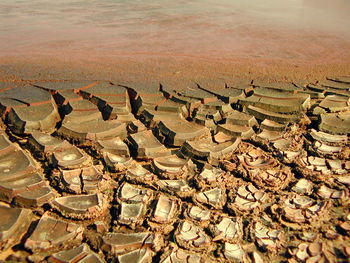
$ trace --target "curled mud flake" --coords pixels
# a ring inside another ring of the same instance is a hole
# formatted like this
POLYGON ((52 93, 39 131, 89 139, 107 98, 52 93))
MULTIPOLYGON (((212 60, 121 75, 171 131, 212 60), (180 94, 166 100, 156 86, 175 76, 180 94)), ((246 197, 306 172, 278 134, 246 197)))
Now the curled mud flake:
POLYGON ((304 194, 311 195, 313 191, 313 186, 312 182, 306 179, 302 178, 297 183, 292 189, 295 192, 300 194, 304 194))
POLYGON ((63 148, 67 146, 67 142, 63 140, 56 137, 54 137, 48 134, 36 131, 31 133, 28 139, 28 145, 33 154, 40 155, 47 155, 53 152, 54 152, 55 149, 59 148, 63 148))
POLYGON ((265 106, 262 108, 251 105, 245 104, 248 105, 245 109, 245 113, 246 112, 252 115, 256 118, 260 120, 268 119, 281 123, 285 124, 299 122, 300 120, 303 116, 300 112, 293 114, 289 114, 292 112, 284 113, 280 113, 272 111, 265 109, 265 106))
POLYGON ((284 132, 283 137, 277 139, 272 142, 272 144, 266 145, 261 145, 266 148, 270 151, 275 153, 279 158, 282 162, 290 164, 295 162, 295 157, 299 157, 303 154, 304 150, 304 140, 302 134, 304 132, 298 129, 292 129, 296 126, 292 126, 288 130, 284 132))
POLYGON ((17 148, 13 148, 13 151, 10 151, 0 156, 0 182, 9 181, 13 181, 27 176, 37 171, 37 166, 34 161, 26 152, 22 150, 17 148))
POLYGON ((63 185, 64 190, 75 193, 80 194, 82 191, 82 184, 81 177, 82 169, 74 169, 72 170, 61 170, 61 181, 63 185))
POLYGON ((325 243, 301 243, 294 249, 289 248, 289 252, 292 256, 295 259, 299 262, 334 262, 333 260, 335 256, 333 251, 331 251, 330 247, 329 249, 325 243))
MULTIPOLYGON (((283 224, 289 225, 296 229, 307 227, 307 225, 298 224, 307 222, 309 223, 315 220, 328 220, 328 215, 323 212, 329 207, 329 201, 323 202, 317 202, 313 199, 309 197, 293 194, 282 202, 281 206, 281 210, 280 212, 282 216, 280 218, 283 224), (287 223, 290 222, 291 224, 287 223)), ((278 211, 276 216, 279 216, 278 211)))
POLYGON ((16 149, 15 145, 11 143, 11 142, 8 138, 6 134, 1 130, 0 131, 0 155, 2 156, 7 153, 10 152, 14 151, 16 149))
POLYGON ((216 209, 222 209, 226 202, 226 195, 225 188, 223 187, 215 187, 215 188, 195 194, 193 198, 194 198, 194 201, 199 203, 202 204, 208 205, 216 209))
POLYGON ((152 167, 155 173, 165 178, 171 179, 175 179, 184 178, 188 175, 188 160, 179 157, 175 155, 170 155, 172 156, 160 157, 154 158, 152 162, 152 167))
POLYGON ((112 256, 116 256, 124 254, 132 251, 137 249, 148 248, 157 251, 159 250, 162 243, 161 237, 159 233, 146 232, 130 233, 119 233, 111 232, 103 236, 102 240, 103 246, 102 244, 102 249, 107 252, 112 256))
POLYGON ((90 146, 95 144, 97 140, 105 140, 110 139, 117 136, 122 138, 126 136, 126 124, 121 122, 118 120, 110 120, 104 121, 101 117, 90 120, 82 120, 78 121, 65 119, 62 124, 62 125, 57 131, 58 134, 64 137, 68 140, 74 141, 80 146, 90 146))
POLYGON ((150 248, 143 248, 141 249, 135 250, 122 255, 119 255, 118 258, 118 262, 121 263, 127 263, 131 262, 140 263, 151 263, 152 261, 152 259, 155 254, 150 248))
POLYGON ((197 185, 199 188, 204 189, 210 187, 221 186, 219 185, 225 184, 226 175, 225 172, 218 168, 208 165, 206 165, 201 173, 197 176, 195 178, 197 185))
MULTIPOLYGON (((50 94, 47 91, 48 96, 45 101, 37 102, 30 104, 26 107, 24 107, 21 105, 14 105, 10 107, 6 117, 6 122, 8 126, 11 131, 17 134, 28 134, 34 131, 42 131, 50 133, 54 131, 56 125, 61 119, 59 115, 58 110, 50 94)), ((30 90, 30 87, 25 87, 24 90, 20 91, 17 88, 9 90, 18 90, 17 92, 28 92, 27 89, 30 90)), ((31 97, 35 97, 35 93, 33 93, 31 97)), ((14 96, 18 96, 18 94, 14 96)))
POLYGON ((166 148, 163 144, 160 143, 152 133, 152 131, 148 130, 147 131, 139 132, 135 134, 129 135, 125 140, 126 144, 128 145, 131 152, 131 155, 137 158, 144 159, 151 159, 162 156, 170 156, 171 154, 170 150, 166 148))
POLYGON ((278 164, 277 160, 276 160, 261 150, 256 148, 252 148, 248 153, 241 155, 238 156, 238 158, 240 163, 244 168, 248 170, 255 169, 262 169, 266 168, 266 169, 274 167, 278 165, 278 164))
POLYGON ((243 227, 242 222, 240 218, 231 218, 225 217, 221 219, 221 220, 218 224, 212 225, 211 224, 209 228, 213 236, 213 241, 219 241, 221 240, 232 243, 236 243, 241 241, 243 234, 243 227))
POLYGON ((275 150, 282 152, 290 150, 292 143, 293 142, 289 139, 283 138, 279 138, 281 139, 277 139, 273 142, 273 146, 275 150))
POLYGON ((198 108, 200 109, 196 112, 194 117, 193 118, 193 119, 195 123, 208 128, 210 129, 214 129, 216 128, 216 124, 215 123, 222 120, 222 117, 219 111, 214 109, 206 109, 198 108))
POLYGON ((126 183, 122 184, 118 190, 118 200, 122 202, 137 203, 143 203, 148 204, 152 198, 153 196, 153 191, 145 188, 130 184, 126 182, 126 183))
POLYGON ((252 237, 255 241, 258 247, 264 250, 273 251, 275 252, 283 246, 285 241, 284 238, 284 234, 282 229, 271 228, 265 225, 261 222, 257 221, 257 222, 253 223, 251 230, 252 237))
POLYGON ((33 217, 32 212, 28 209, 13 208, 1 205, 0 206, 1 221, 0 224, 0 250, 4 250, 12 246, 20 241, 22 236, 25 234, 30 224, 33 217))
POLYGON ((202 225, 207 226, 211 218, 212 212, 210 211, 197 206, 192 206, 188 208, 185 215, 190 219, 194 220, 198 222, 202 225))
MULTIPOLYGON (((169 132, 164 125, 165 122, 174 122, 176 123, 185 117, 181 114, 188 115, 187 110, 185 105, 179 107, 181 108, 175 108, 173 112, 161 111, 158 106, 154 106, 142 109, 139 113, 139 119, 144 123, 147 128, 152 129, 156 132, 158 138, 163 142, 166 140, 174 140, 175 134, 169 135, 169 132), (156 110, 154 107, 158 107, 156 110)), ((165 103, 169 103, 170 100, 161 100, 165 103)), ((173 141, 169 144, 173 145, 173 141)))
POLYGON ((163 263, 176 263, 185 262, 198 263, 202 262, 202 258, 201 256, 194 253, 186 250, 180 249, 176 246, 172 244, 168 250, 161 256, 160 262, 163 263))
POLYGON ((129 149, 123 140, 119 137, 114 137, 112 138, 103 140, 99 140, 96 142, 94 147, 95 147, 101 156, 103 155, 103 152, 108 152, 112 154, 123 156, 127 156, 126 157, 130 156, 129 149))
POLYGON ((10 203, 12 202, 13 198, 22 193, 27 192, 33 191, 37 189, 45 187, 47 184, 43 177, 38 173, 34 173, 23 178, 15 180, 16 181, 6 181, 0 182, 0 200, 10 203))
POLYGON ((182 221, 179 225, 175 232, 175 237, 177 242, 181 247, 198 251, 206 251, 208 252, 213 250, 214 246, 211 244, 210 239, 201 228, 187 221, 182 221))
POLYGON ((136 203, 129 203, 121 202, 120 207, 120 212, 118 218, 118 222, 121 224, 130 225, 128 226, 135 227, 136 225, 140 225, 143 222, 146 211, 146 207, 145 204, 140 202, 136 203))
POLYGON ((219 143, 223 143, 228 141, 232 141, 233 139, 233 137, 222 132, 217 132, 214 136, 214 142, 219 143))
POLYGON ((44 214, 40 220, 34 231, 31 235, 25 242, 24 246, 34 252, 34 251, 54 249, 57 249, 65 245, 68 241, 75 242, 81 242, 82 238, 83 228, 80 226, 74 223, 67 222, 53 218, 47 214, 44 214))
POLYGON ((284 131, 286 126, 282 124, 276 122, 268 119, 264 119, 260 125, 261 129, 273 131, 284 131))
MULTIPOLYGON (((213 120, 213 122, 217 122, 216 123, 222 120, 222 115, 220 114, 220 110, 217 109, 221 106, 215 107, 206 107, 210 105, 210 103, 208 104, 201 104, 198 108, 193 114, 195 119, 202 120, 213 120)), ((203 123, 199 123, 202 124, 203 126, 203 123)))
POLYGON ((52 205, 63 215, 67 217, 75 218, 79 219, 88 218, 93 218, 101 215, 105 213, 107 208, 107 204, 101 194, 93 194, 91 195, 82 195, 66 196, 57 198, 53 200, 52 205))
POLYGON ((330 188, 325 185, 323 185, 318 189, 317 194, 318 196, 324 199, 337 199, 348 200, 349 198, 349 192, 347 189, 339 190, 334 189, 330 188))
POLYGON ((195 189, 191 188, 187 183, 185 180, 160 180, 155 183, 159 186, 159 188, 168 192, 173 193, 180 197, 188 197, 192 196, 195 192, 195 189))
POLYGON ((91 166, 82 169, 82 173, 81 175, 83 186, 82 190, 85 192, 90 193, 102 192, 108 188, 109 184, 110 177, 107 175, 102 173, 101 168, 102 167, 96 166, 91 166))
POLYGON ((227 141, 222 143, 217 143, 212 140, 212 138, 206 138, 196 141, 186 141, 182 146, 180 150, 183 155, 202 161, 206 161, 213 165, 217 165, 224 159, 230 157, 237 148, 241 141, 241 138, 234 138, 234 140, 227 141))
POLYGON ((224 243, 223 252, 225 258, 231 262, 240 262, 247 263, 250 261, 247 254, 246 253, 240 244, 234 244, 227 242, 224 243))
POLYGON ((302 155, 302 152, 288 151, 281 151, 281 153, 285 162, 287 163, 291 163, 296 162, 294 161, 302 155))
POLYGON ((135 163, 128 168, 126 172, 126 176, 127 180, 133 183, 138 183, 145 184, 155 182, 153 181, 157 180, 157 176, 139 164, 135 163))
MULTIPOLYGON (((320 111, 324 113, 333 113, 337 112, 346 111, 349 109, 349 104, 348 97, 344 96, 336 95, 327 95, 319 104, 317 108, 314 109, 314 113, 316 110, 316 113, 320 111)), ((333 84, 331 88, 335 88, 333 84)), ((340 87, 336 87, 337 90, 340 87)), ((329 85, 328 83, 324 85, 329 85)), ((346 90, 345 86, 343 88, 346 90)))
POLYGON ((241 139, 246 140, 250 138, 255 135, 255 133, 252 127, 242 125, 238 125, 226 123, 224 124, 219 124, 217 127, 217 131, 222 132, 230 136, 235 137, 241 137, 241 139))
POLYGON ((26 207, 31 208, 43 206, 43 205, 48 203, 55 198, 56 194, 51 187, 47 186, 42 187, 31 190, 27 190, 17 195, 14 199, 14 203, 22 207, 26 207))
POLYGON ((335 171, 343 169, 343 162, 340 160, 327 160, 327 164, 328 164, 331 170, 335 171))
POLYGON ((75 248, 58 252, 53 254, 49 257, 50 262, 61 262, 65 263, 74 262, 82 262, 80 261, 91 253, 91 251, 88 245, 84 243, 84 244, 81 245, 75 248))
POLYGON ((306 260, 309 256, 308 252, 307 254, 307 249, 308 245, 306 243, 303 243, 299 244, 299 245, 296 250, 292 252, 294 257, 298 260, 302 261, 303 262, 307 261, 306 260))
MULTIPOLYGON (((310 221, 315 218, 319 217, 322 212, 323 212, 329 207, 330 203, 329 201, 325 201, 323 202, 319 202, 308 208, 306 210, 305 214, 306 216, 309 220, 310 221)), ((323 219, 324 220, 326 220, 327 219, 326 215, 323 219)))
POLYGON ((165 137, 168 144, 172 146, 180 146, 187 141, 194 141, 210 136, 210 131, 207 127, 185 120, 180 114, 177 119, 162 118, 162 120, 157 124, 157 128, 161 134, 165 137))
POLYGON ((341 223, 339 226, 343 232, 349 236, 350 236, 350 222, 348 221, 344 221, 346 222, 341 223))
POLYGON ((311 242, 315 241, 318 235, 315 232, 311 231, 304 230, 299 236, 301 240, 308 241, 306 242, 311 242))
MULTIPOLYGON (((346 175, 350 173, 350 167, 346 164, 348 164, 348 161, 345 161, 337 159, 333 160, 331 159, 327 159, 327 163, 330 168, 332 172, 332 174, 337 175, 346 175)), ((341 176, 336 176, 339 177, 341 176)))
POLYGON ((163 194, 160 194, 157 199, 157 202, 153 213, 151 218, 148 221, 148 223, 152 228, 161 230, 166 233, 168 233, 173 229, 173 225, 172 224, 177 220, 177 216, 180 210, 180 201, 174 198, 172 198, 168 197, 163 194))
POLYGON ((261 152, 257 150, 253 150, 253 151, 242 156, 240 156, 238 157, 241 163, 248 169, 261 168, 267 166, 271 166, 269 165, 273 164, 273 160, 272 160, 265 155, 261 152))
POLYGON ((349 148, 347 144, 347 135, 333 135, 320 132, 316 135, 317 131, 311 131, 310 135, 313 139, 312 143, 307 141, 308 150, 316 155, 333 159, 337 158, 340 159, 349 159, 350 153, 349 148))
POLYGON ((314 130, 316 129, 311 129, 310 134, 314 141, 316 141, 328 144, 329 145, 345 145, 348 143, 348 139, 346 135, 336 135, 323 132, 319 131, 314 130))
POLYGON ((230 198, 234 201, 228 204, 228 205, 231 209, 235 210, 239 210, 241 212, 248 212, 254 209, 255 213, 256 212, 258 207, 262 208, 261 207, 261 203, 262 205, 268 197, 268 195, 264 192, 258 189, 251 184, 247 184, 249 185, 243 185, 238 188, 237 195, 232 192, 230 194, 230 198))
POLYGON ((345 150, 342 147, 338 146, 331 146, 318 141, 315 141, 312 146, 316 153, 317 152, 319 155, 324 156, 334 156, 340 154, 340 153, 345 150))
POLYGON ((331 114, 320 114, 320 119, 319 130, 325 132, 333 134, 345 134, 350 133, 350 129, 349 122, 350 124, 349 113, 347 112, 339 112, 341 113, 331 114))
POLYGON ((336 178, 336 181, 341 184, 349 186, 350 184, 350 176, 340 176, 336 178))
POLYGON ((107 152, 104 152, 103 155, 104 160, 109 170, 113 172, 119 172, 127 170, 132 164, 133 163, 133 159, 131 157, 118 155, 107 152))
POLYGON ((81 168, 70 170, 61 170, 61 179, 63 186, 63 190, 79 194, 83 192, 91 194, 98 192, 102 192, 108 188, 108 182, 109 176, 102 173, 100 167, 92 165, 92 166, 81 168))
POLYGON ((259 186, 263 188, 267 188, 273 190, 283 189, 290 181, 293 177, 293 176, 292 172, 288 169, 269 169, 265 170, 255 169, 257 170, 253 170, 249 171, 249 174, 252 180, 253 181, 259 186))
POLYGON ((289 207, 285 207, 283 210, 283 216, 289 221, 296 223, 302 223, 306 222, 306 219, 301 210, 295 209, 289 207))
POLYGON ((253 138, 254 141, 259 144, 263 147, 265 147, 269 149, 269 144, 273 144, 273 143, 283 139, 284 132, 265 130, 263 129, 261 132, 254 137, 253 138))
POLYGON ((300 208, 304 209, 310 207, 314 202, 315 201, 311 198, 304 196, 303 196, 296 194, 297 195, 293 195, 291 198, 286 200, 285 203, 287 205, 289 205, 294 207, 298 209, 300 208))
POLYGON ((58 166, 64 169, 73 169, 91 165, 92 161, 90 156, 89 156, 84 152, 76 147, 72 145, 71 146, 66 148, 61 149, 56 149, 51 157, 51 162, 54 166, 58 166))
POLYGON ((307 177, 313 177, 317 176, 322 178, 324 176, 328 176, 333 172, 328 168, 327 164, 327 160, 323 158, 311 156, 307 156, 305 157, 300 158, 296 161, 297 167, 297 171, 307 177))

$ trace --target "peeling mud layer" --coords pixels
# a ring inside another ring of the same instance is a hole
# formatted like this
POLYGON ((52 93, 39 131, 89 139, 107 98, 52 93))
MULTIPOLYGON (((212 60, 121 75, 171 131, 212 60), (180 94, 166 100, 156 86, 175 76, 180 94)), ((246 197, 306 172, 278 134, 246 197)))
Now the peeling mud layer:
POLYGON ((201 83, 180 87, 162 84, 148 92, 136 86, 101 81, 19 82, 17 86, 1 82, 0 97, 1 129, 0 140, 0 260, 12 262, 249 262, 348 262, 350 258, 350 149, 349 145, 350 123, 350 76, 342 76, 303 85, 286 82, 237 81, 231 85, 211 87, 201 83))

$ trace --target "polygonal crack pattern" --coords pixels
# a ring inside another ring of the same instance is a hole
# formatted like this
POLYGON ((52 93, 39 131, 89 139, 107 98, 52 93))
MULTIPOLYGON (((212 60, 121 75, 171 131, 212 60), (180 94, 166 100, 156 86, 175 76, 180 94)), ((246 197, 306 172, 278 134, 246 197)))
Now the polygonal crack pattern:
POLYGON ((176 88, 161 84, 157 92, 106 81, 64 81, 29 83, 0 88, 0 261, 35 262, 260 262, 346 262, 350 257, 350 144, 350 77, 341 76, 299 86, 293 83, 268 83, 238 80, 222 87, 210 87, 198 83, 176 88))

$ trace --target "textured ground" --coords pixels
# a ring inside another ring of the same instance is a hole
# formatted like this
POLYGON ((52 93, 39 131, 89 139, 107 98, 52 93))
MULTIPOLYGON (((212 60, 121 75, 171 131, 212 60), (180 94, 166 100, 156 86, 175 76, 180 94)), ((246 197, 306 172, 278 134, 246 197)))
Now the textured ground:
POLYGON ((348 262, 350 255, 350 215, 349 206, 350 160, 349 140, 350 128, 350 77, 339 77, 312 83, 264 82, 257 80, 233 80, 224 85, 212 85, 205 81, 183 85, 177 81, 147 87, 130 82, 82 81, 33 81, 33 76, 21 81, 5 73, 4 82, 0 83, 0 109, 1 121, 0 148, 0 260, 23 262, 262 262, 348 262))

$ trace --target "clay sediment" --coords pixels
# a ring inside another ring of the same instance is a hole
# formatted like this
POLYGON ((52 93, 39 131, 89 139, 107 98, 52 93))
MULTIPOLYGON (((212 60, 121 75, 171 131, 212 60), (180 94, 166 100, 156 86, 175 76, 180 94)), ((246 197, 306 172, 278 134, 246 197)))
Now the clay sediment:
POLYGON ((182 87, 174 87, 162 84, 157 91, 147 93, 133 86, 104 81, 35 82, 0 90, 1 131, 0 136, 0 215, 0 260, 39 262, 277 262, 346 262, 350 257, 350 213, 349 209, 350 163, 349 137, 350 133, 350 78, 343 76, 303 85, 291 83, 267 83, 252 80, 249 84, 234 83, 221 87, 210 87, 200 83, 182 87))

